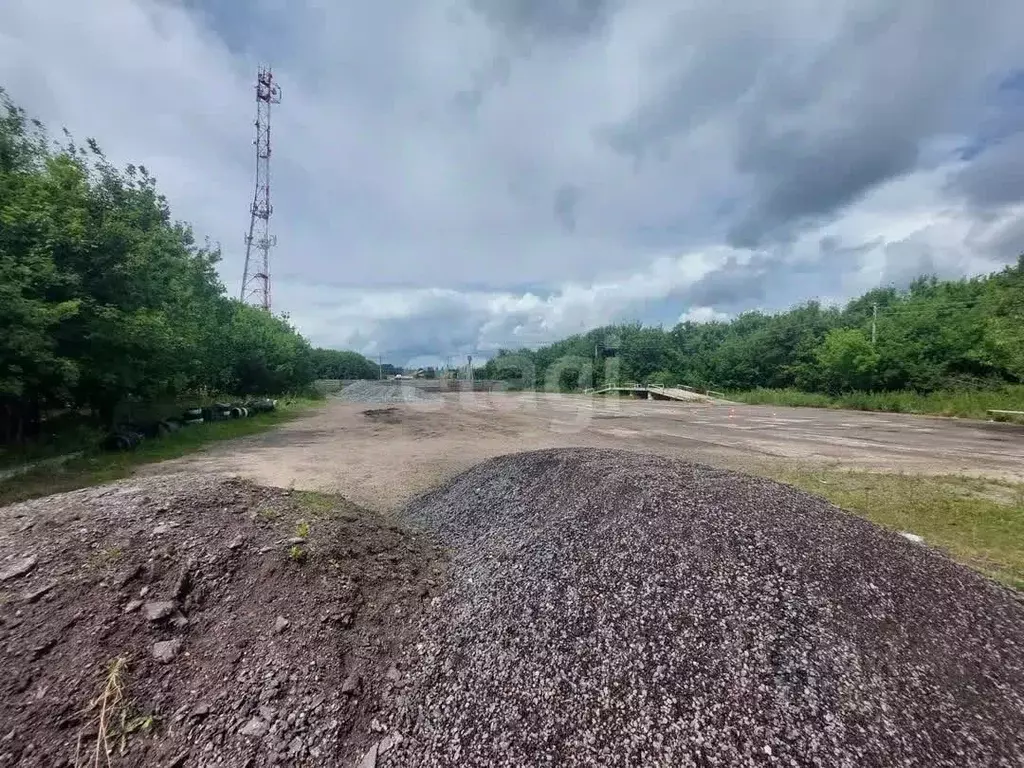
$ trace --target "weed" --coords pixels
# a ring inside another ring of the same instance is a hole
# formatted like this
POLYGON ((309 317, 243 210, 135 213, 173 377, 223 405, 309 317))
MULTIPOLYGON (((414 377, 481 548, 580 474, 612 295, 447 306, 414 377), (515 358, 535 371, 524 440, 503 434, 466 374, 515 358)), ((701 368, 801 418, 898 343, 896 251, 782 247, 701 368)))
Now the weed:
POLYGON ((307 557, 307 552, 301 545, 295 544, 290 547, 288 555, 293 562, 300 563, 304 563, 307 557))
POLYGON ((89 704, 88 712, 96 712, 96 744, 91 756, 81 754, 83 733, 79 734, 78 743, 76 751, 75 766, 90 766, 96 768, 104 764, 109 765, 112 751, 112 724, 117 722, 122 710, 124 699, 124 676, 128 660, 123 656, 119 656, 109 664, 103 687, 99 695, 89 704))
POLYGON ((295 531, 296 531, 296 536, 305 539, 309 537, 310 527, 307 521, 302 520, 297 523, 295 531))
MULTIPOLYGON (((1024 410, 1024 385, 1015 385, 991 390, 960 390, 938 391, 926 394, 910 391, 874 392, 853 392, 835 396, 790 389, 757 389, 749 391, 728 393, 729 399, 750 404, 785 406, 830 408, 922 414, 984 419, 991 418, 989 410, 1024 410)), ((1004 420, 1013 420, 1008 415, 1004 420)))
POLYGON ((175 458, 200 450, 209 443, 264 432, 304 414, 319 404, 309 400, 298 400, 290 404, 280 404, 277 410, 248 418, 195 425, 158 439, 145 441, 134 451, 122 453, 109 453, 93 450, 58 465, 35 467, 19 474, 0 480, 0 506, 46 495, 107 483, 129 476, 137 466, 175 458))

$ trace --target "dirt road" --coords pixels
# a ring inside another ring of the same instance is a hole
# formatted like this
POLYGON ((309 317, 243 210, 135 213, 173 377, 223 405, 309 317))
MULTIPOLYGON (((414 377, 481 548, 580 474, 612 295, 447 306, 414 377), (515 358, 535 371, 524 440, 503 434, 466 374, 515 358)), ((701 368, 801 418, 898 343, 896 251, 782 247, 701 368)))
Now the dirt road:
POLYGON ((145 473, 161 473, 186 468, 240 475, 270 485, 341 493, 355 502, 375 509, 390 510, 447 478, 489 457, 532 449, 579 446, 623 448, 742 469, 771 461, 926 474, 961 474, 998 479, 1024 480, 1024 427, 985 422, 857 412, 599 399, 556 394, 463 393, 444 395, 433 401, 382 406, 333 400, 314 413, 271 432, 216 445, 197 455, 144 468, 145 473))

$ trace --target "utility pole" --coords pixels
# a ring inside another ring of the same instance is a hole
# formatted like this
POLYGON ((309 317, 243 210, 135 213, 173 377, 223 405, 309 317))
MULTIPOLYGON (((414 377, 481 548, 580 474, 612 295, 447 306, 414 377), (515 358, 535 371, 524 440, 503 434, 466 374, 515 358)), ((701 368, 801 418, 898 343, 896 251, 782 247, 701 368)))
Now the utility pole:
POLYGON ((878 306, 877 301, 873 305, 872 330, 872 336, 871 340, 872 346, 876 346, 877 336, 877 328, 878 306))
POLYGON ((270 68, 261 66, 258 71, 256 90, 257 111, 255 144, 256 150, 256 176, 254 196, 250 209, 250 228, 245 238, 246 246, 245 262, 240 294, 241 302, 249 301, 269 312, 271 308, 270 249, 276 245, 276 238, 270 234, 269 221, 273 210, 270 199, 271 115, 271 105, 281 102, 281 91, 274 78, 270 68), (258 254, 255 264, 251 256, 254 243, 258 254))
POLYGON ((378 354, 378 366, 379 380, 383 380, 382 367, 382 356, 378 354))

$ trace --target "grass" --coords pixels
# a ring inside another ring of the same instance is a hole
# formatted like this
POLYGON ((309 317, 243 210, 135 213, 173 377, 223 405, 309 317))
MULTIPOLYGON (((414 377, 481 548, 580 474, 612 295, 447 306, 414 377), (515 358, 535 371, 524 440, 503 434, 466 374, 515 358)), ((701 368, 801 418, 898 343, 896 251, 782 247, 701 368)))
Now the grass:
POLYGON ((876 392, 855 392, 834 396, 817 393, 808 393, 793 389, 760 389, 728 393, 728 399, 750 404, 828 408, 938 415, 944 416, 983 419, 991 418, 989 410, 1013 410, 1024 411, 1024 385, 1011 385, 1000 389, 974 391, 970 390, 940 391, 924 394, 911 391, 876 392))
POLYGON ((22 473, 0 480, 0 505, 114 481, 129 476, 137 466, 180 457, 197 451, 211 443, 264 432, 301 415, 321 402, 312 399, 295 398, 279 401, 277 410, 244 419, 206 423, 188 427, 159 439, 145 440, 136 450, 125 452, 103 452, 97 449, 90 450, 59 465, 50 465, 32 468, 22 473))
POLYGON ((1019 484, 951 475, 925 478, 913 475, 889 474, 828 468, 799 468, 775 466, 754 471, 826 498, 838 506, 891 530, 908 532, 923 536, 928 545, 941 549, 954 559, 1012 587, 1024 590, 1024 484, 1019 484))

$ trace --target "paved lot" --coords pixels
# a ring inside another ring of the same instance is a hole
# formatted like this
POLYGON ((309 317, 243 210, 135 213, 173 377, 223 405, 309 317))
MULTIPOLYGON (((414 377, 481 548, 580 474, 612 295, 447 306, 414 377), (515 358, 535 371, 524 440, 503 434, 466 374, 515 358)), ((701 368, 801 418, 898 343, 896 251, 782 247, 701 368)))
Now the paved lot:
POLYGON ((391 510, 417 494, 488 457, 532 449, 579 446, 624 448, 741 469, 768 462, 833 465, 874 470, 926 474, 954 473, 999 479, 1024 480, 1024 427, 985 422, 857 412, 600 399, 546 394, 461 393, 442 396, 430 402, 371 405, 333 400, 314 414, 268 433, 216 445, 200 454, 146 468, 149 474, 187 467, 239 474, 267 484, 300 489, 338 491, 360 504, 391 510))

